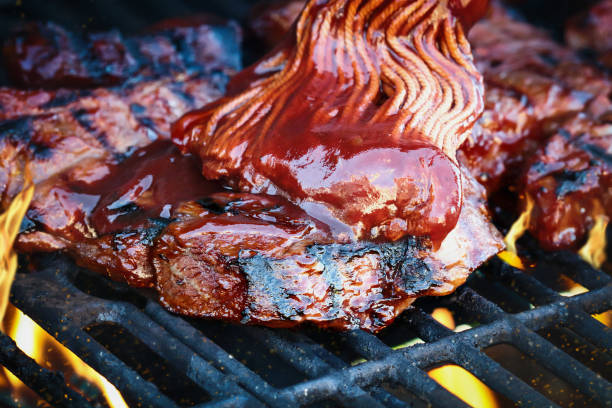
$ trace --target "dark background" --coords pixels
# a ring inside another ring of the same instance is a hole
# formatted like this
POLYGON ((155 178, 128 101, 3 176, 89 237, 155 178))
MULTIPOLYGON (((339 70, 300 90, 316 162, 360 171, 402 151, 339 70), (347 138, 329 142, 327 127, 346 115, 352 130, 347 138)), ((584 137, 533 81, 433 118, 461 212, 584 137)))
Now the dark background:
MULTIPOLYGON (((52 21, 61 25, 72 31, 97 31, 115 28, 126 34, 138 33, 148 26, 165 18, 187 16, 204 12, 237 20, 246 28, 252 7, 256 4, 276 1, 273 0, 56 0, 0 0, 0 44, 10 34, 14 27, 25 21, 52 21)), ((597 2, 597 0, 506 0, 507 4, 512 4, 520 15, 526 16, 528 20, 542 27, 549 29, 558 40, 563 40, 563 26, 567 18, 597 2)), ((246 29, 244 33, 243 62, 246 67, 264 52, 262 44, 246 29)), ((7 85, 6 77, 0 69, 0 85, 7 85)))
MULTIPOLYGON (((136 32, 155 21, 168 17, 189 15, 195 12, 207 11, 226 17, 231 17, 243 21, 248 18, 249 10, 258 0, 86 0, 74 1, 68 0, 0 0, 0 36, 5 36, 17 20, 52 20, 71 29, 90 29, 97 30, 115 27, 127 33, 136 32)), ((594 0, 510 0, 518 9, 525 11, 529 19, 556 30, 560 28, 567 17, 598 1, 594 0)))

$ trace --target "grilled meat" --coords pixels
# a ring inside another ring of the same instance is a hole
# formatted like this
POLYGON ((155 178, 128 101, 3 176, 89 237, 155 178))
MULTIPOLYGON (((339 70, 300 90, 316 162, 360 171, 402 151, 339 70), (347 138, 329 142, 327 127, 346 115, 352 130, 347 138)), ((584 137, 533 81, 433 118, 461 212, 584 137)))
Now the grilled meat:
POLYGON ((520 197, 535 199, 529 230, 543 247, 550 249, 575 249, 582 244, 596 217, 602 213, 611 215, 612 209, 609 204, 612 133, 606 124, 612 112, 612 83, 605 74, 581 60, 572 50, 556 43, 545 33, 525 23, 515 20, 504 10, 497 5, 489 18, 478 23, 470 33, 477 64, 485 79, 486 95, 486 108, 473 136, 462 146, 460 158, 467 164, 473 174, 493 193, 501 186, 511 185, 518 190, 520 197))
POLYGON ((198 163, 194 158, 181 155, 171 143, 161 140, 135 151, 127 158, 118 160, 110 154, 101 158, 85 159, 74 166, 38 184, 33 201, 26 215, 16 246, 19 251, 27 253, 56 251, 61 250, 67 252, 81 265, 117 280, 125 281, 134 286, 152 286, 154 282, 154 272, 148 257, 156 237, 175 215, 176 208, 184 201, 206 197, 222 188, 216 184, 208 182, 201 177, 198 163))
MULTIPOLYGON (((489 195, 509 185, 524 196, 525 191, 535 198, 534 215, 531 219, 530 230, 544 247, 551 249, 575 248, 582 243, 596 216, 610 207, 597 208, 608 202, 606 188, 607 167, 600 161, 592 168, 588 179, 593 183, 601 183, 601 187, 586 187, 584 177, 568 176, 563 180, 564 189, 551 188, 559 181, 550 181, 553 174, 542 170, 543 163, 560 178, 565 155, 583 148, 566 146, 569 151, 546 155, 547 145, 558 146, 561 134, 570 135, 564 139, 573 139, 583 132, 587 138, 596 137, 602 152, 609 152, 610 136, 605 130, 612 117, 612 81, 596 67, 590 65, 571 49, 556 42, 544 31, 515 18, 498 2, 494 2, 487 18, 476 23, 469 34, 476 65, 483 75, 485 87, 485 111, 475 126, 474 131, 458 151, 458 158, 486 188, 489 195), (551 187, 540 191, 536 188, 542 184, 551 187), (572 184, 571 190, 579 193, 569 193, 568 188, 572 184)), ((589 47, 604 52, 609 39, 604 34, 609 27, 605 24, 609 2, 604 1, 592 9, 590 17, 577 19, 568 27, 568 41, 576 48, 589 47)), ((267 13, 259 11, 259 20, 278 15, 286 17, 289 11, 296 12, 295 2, 287 0, 285 10, 280 12, 277 4, 267 13)), ((279 24, 273 30, 261 31, 268 41, 279 37, 279 24)), ((592 151, 586 150, 579 155, 591 158, 592 151)), ((262 21, 259 26, 266 27, 267 21, 262 21)))
POLYGON ((479 1, 447 4, 439 1, 387 1, 366 3, 357 0, 345 1, 334 0, 322 3, 308 2, 287 42, 270 56, 263 59, 247 72, 255 73, 252 78, 238 77, 244 90, 184 117, 173 129, 173 139, 182 149, 202 157, 204 176, 209 179, 222 179, 235 189, 256 193, 279 194, 298 204, 310 214, 334 224, 335 240, 346 241, 357 239, 396 240, 408 235, 427 236, 439 242, 456 226, 461 206, 461 174, 455 158, 457 148, 464 141, 481 112, 483 99, 481 78, 472 63, 471 53, 463 32, 487 3, 479 1), (356 22, 349 28, 346 19, 356 22), (270 65, 278 68, 270 73, 270 65), (265 79, 260 72, 269 72, 265 79))
MULTIPOLYGON (((8 159, 3 170, 3 200, 9 200, 19 185, 24 163, 29 162, 38 189, 25 221, 16 247, 23 252, 64 250, 85 266, 136 286, 157 286, 162 303, 171 310, 192 315, 284 327, 309 320, 323 326, 377 330, 388 324, 418 296, 447 294, 466 279, 470 271, 502 248, 500 236, 488 221, 482 188, 445 151, 452 148, 444 145, 435 148, 421 141, 398 153, 429 151, 430 159, 446 162, 462 196, 457 219, 443 236, 409 236, 392 243, 339 240, 329 219, 317 219, 293 202, 277 195, 228 192, 225 184, 203 180, 194 157, 180 155, 167 141, 169 123, 184 111, 212 101, 220 92, 207 78, 187 76, 133 84, 115 89, 39 91, 14 91, 6 89, 0 92, 2 123, 2 154, 8 159)), ((446 180, 439 173, 424 179, 443 187, 446 180)))
MULTIPOLYGON (((160 230, 160 222, 142 217, 121 230, 106 231, 103 223, 91 218, 96 208, 110 205, 114 213, 107 216, 116 218, 132 206, 140 205, 139 195, 151 193, 145 180, 136 176, 124 184, 107 186, 101 180, 109 177, 116 180, 125 179, 125 175, 137 174, 137 165, 122 165, 127 160, 130 164, 140 159, 133 156, 138 149, 148 146, 158 140, 168 139, 170 123, 185 112, 221 96, 222 89, 210 78, 179 78, 140 83, 130 87, 112 90, 98 89, 65 105, 47 108, 36 114, 6 120, 0 126, 0 136, 2 163, 0 167, 0 184, 3 203, 8 203, 23 183, 23 172, 26 164, 37 186, 31 206, 26 215, 24 229, 16 244, 17 249, 24 252, 67 250, 83 265, 138 286, 150 286, 153 281, 152 269, 146 257, 140 256, 147 251, 155 235, 152 230, 160 230), (119 195, 111 202, 104 202, 100 196, 105 190, 119 195), (119 203, 124 195, 128 196, 123 206, 119 203)), ((175 156, 158 165, 177 176, 184 175, 185 187, 197 188, 203 182, 196 165, 175 151, 175 156)), ((147 204, 150 211, 160 213, 164 210, 147 204)), ((173 198, 163 196, 169 206, 173 198)), ((175 200, 185 199, 179 194, 175 200)))
POLYGON ((565 37, 568 44, 573 48, 584 53, 594 55, 600 63, 608 69, 612 69, 612 1, 608 0, 602 0, 596 4, 587 12, 576 16, 568 21, 565 33, 565 37))
POLYGON ((3 64, 14 84, 24 87, 58 88, 62 87, 83 88, 118 85, 129 79, 141 81, 166 77, 182 73, 210 73, 216 70, 240 69, 240 52, 239 48, 241 33, 237 24, 209 16, 203 15, 189 18, 169 20, 159 23, 142 35, 125 37, 117 31, 91 33, 84 35, 73 33, 53 23, 29 23, 20 28, 3 46, 3 64))
POLYGON ((150 82, 144 82, 118 89, 101 89, 85 92, 76 91, 72 94, 63 91, 57 93, 28 91, 25 106, 33 99, 39 102, 25 108, 22 116, 18 116, 12 100, 21 98, 25 92, 8 89, 0 89, 0 113, 5 118, 0 124, 0 199, 3 207, 22 186, 22 172, 27 165, 36 184, 57 174, 65 171, 86 159, 120 160, 128 156, 136 149, 147 145, 157 139, 168 139, 171 122, 187 111, 217 98, 223 90, 210 78, 181 76, 150 82))
POLYGON ((180 208, 178 219, 164 230, 153 251, 160 300, 168 309, 183 314, 274 326, 291 326, 307 321, 326 327, 377 331, 390 323, 419 296, 448 294, 465 281, 471 271, 503 247, 499 235, 488 219, 483 188, 468 175, 463 179, 466 198, 457 225, 436 249, 428 239, 412 237, 392 243, 357 242, 342 244, 334 243, 328 227, 284 199, 260 195, 224 193, 209 197, 223 210, 215 213, 197 203, 188 203, 180 208))
POLYGON ((492 193, 504 185, 511 184, 520 178, 524 163, 555 130, 566 116, 581 112, 592 112, 596 114, 610 107, 608 96, 612 90, 612 84, 601 72, 585 63, 569 49, 557 43, 544 31, 514 18, 501 6, 495 4, 489 17, 476 24, 470 33, 469 38, 474 50, 475 61, 485 80, 485 111, 472 136, 461 148, 462 157, 472 173, 492 193))
POLYGON ((612 125, 608 123, 599 123, 584 115, 576 115, 564 123, 559 129, 536 153, 530 160, 530 165, 524 177, 524 190, 534 201, 534 208, 531 217, 530 231, 546 249, 577 249, 585 240, 591 227, 599 216, 612 217, 612 125))

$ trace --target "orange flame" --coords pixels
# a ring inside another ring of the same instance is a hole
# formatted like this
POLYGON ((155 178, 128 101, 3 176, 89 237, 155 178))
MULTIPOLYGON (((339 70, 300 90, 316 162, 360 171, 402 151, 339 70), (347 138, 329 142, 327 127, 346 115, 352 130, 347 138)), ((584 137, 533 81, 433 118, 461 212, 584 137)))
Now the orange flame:
MULTIPOLYGON (((49 334, 30 318, 12 305, 8 305, 13 318, 7 329, 7 334, 14 339, 18 347, 26 354, 32 358, 40 365, 52 370, 60 370, 64 372, 64 376, 69 380, 74 375, 96 386, 102 392, 110 408, 124 408, 128 407, 118 390, 107 380, 49 334), (49 356, 55 355, 62 361, 54 362, 49 356)), ((11 373, 9 380, 14 387, 20 386, 22 382, 16 382, 11 373)))
MULTIPOLYGON (((69 378, 72 373, 98 387, 105 397, 108 404, 111 408, 127 408, 127 405, 118 391, 112 384, 57 341, 27 316, 9 304, 8 300, 10 291, 17 267, 17 256, 12 248, 23 218, 32 198, 34 187, 31 183, 31 178, 27 168, 25 174, 26 181, 26 187, 15 197, 6 211, 0 215, 0 320, 3 324, 4 332, 12 338, 23 352, 32 358, 41 366, 51 369, 59 369, 64 372, 65 378, 69 378), (63 362, 58 367, 54 367, 47 357, 53 351, 62 356, 63 362), (4 319, 8 309, 11 319, 4 319)), ((0 367, 0 373, 4 375, 6 381, 0 381, 0 386, 10 389, 13 397, 17 399, 21 396, 32 392, 6 368, 0 367)))
POLYGON ((606 326, 612 328, 612 311, 608 311, 603 313, 593 315, 591 316, 606 326))
POLYGON ((523 270, 526 269, 521 259, 518 255, 516 244, 517 240, 524 234, 529 227, 531 218, 531 214, 534 206, 534 200, 527 194, 525 195, 526 201, 526 207, 517 220, 513 224, 504 239, 507 249, 498 254, 499 258, 506 263, 516 268, 523 270))
MULTIPOLYGON (((0 322, 4 316, 8 302, 11 287, 17 267, 17 256, 12 250, 13 243, 18 233, 23 218, 31 200, 33 195, 34 187, 30 181, 26 181, 26 186, 13 200, 6 211, 0 215, 0 322)), ((25 173, 26 180, 30 180, 31 178, 27 170, 25 173)))
MULTIPOLYGON (((472 407, 495 408, 500 406, 494 392, 471 373, 458 365, 450 364, 430 370, 427 374, 450 392, 472 407)), ((447 308, 437 308, 432 312, 432 317, 440 323, 451 330, 455 330, 456 326, 452 313, 447 308)))
POLYGON ((596 269, 600 269, 603 264, 606 260, 606 229, 610 219, 605 215, 601 214, 596 217, 596 222, 592 229, 590 230, 588 239, 586 243, 578 252, 582 259, 589 263, 596 269))

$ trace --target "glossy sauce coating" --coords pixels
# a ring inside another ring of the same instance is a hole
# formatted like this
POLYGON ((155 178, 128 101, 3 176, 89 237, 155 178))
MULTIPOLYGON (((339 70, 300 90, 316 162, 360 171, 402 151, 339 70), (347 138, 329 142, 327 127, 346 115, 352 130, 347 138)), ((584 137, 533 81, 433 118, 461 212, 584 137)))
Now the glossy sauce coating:
POLYGON ((140 150, 119 166, 110 166, 107 175, 99 181, 84 185, 78 181, 71 184, 70 188, 78 194, 89 194, 97 197, 97 205, 90 215, 93 228, 100 234, 112 233, 126 228, 138 222, 143 222, 150 218, 171 219, 177 205, 183 202, 208 196, 223 189, 218 183, 206 180, 201 176, 197 159, 191 156, 182 155, 172 143, 161 141, 140 150))
POLYGON ((408 235, 427 236, 439 242, 456 224, 461 206, 461 178, 455 156, 456 150, 470 132, 482 109, 482 85, 480 76, 472 64, 470 50, 463 33, 464 28, 453 13, 468 25, 484 11, 486 2, 409 1, 308 1, 292 34, 283 45, 237 78, 238 84, 230 85, 231 96, 186 116, 173 127, 173 140, 185 151, 190 151, 202 157, 204 177, 221 180, 236 189, 257 193, 280 194, 299 205, 313 216, 335 225, 336 240, 345 242, 360 239, 393 241, 408 235))

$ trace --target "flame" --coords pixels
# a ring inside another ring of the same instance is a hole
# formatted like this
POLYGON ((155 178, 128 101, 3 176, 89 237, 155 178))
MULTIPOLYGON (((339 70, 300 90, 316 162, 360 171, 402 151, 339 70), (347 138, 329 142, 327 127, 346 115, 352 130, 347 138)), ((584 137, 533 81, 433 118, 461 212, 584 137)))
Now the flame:
MULTIPOLYGON (((46 332, 31 319, 9 303, 8 298, 17 267, 17 256, 12 248, 23 218, 32 199, 34 187, 31 183, 30 172, 26 169, 24 175, 26 180, 25 187, 13 200, 6 211, 0 215, 0 320, 3 324, 3 331, 13 339, 21 350, 36 361, 39 365, 53 370, 58 369, 62 370, 66 378, 71 379, 70 374, 75 374, 79 377, 97 386, 104 396, 110 408, 128 408, 126 404, 118 390, 107 380, 46 332), (56 367, 50 362, 49 355, 54 352, 61 356, 63 361, 56 367)), ((0 381, 0 386, 11 388, 12 397, 17 398, 32 392, 24 384, 7 369, 0 367, 0 373, 4 374, 5 381, 0 381)))
POLYGON ((606 326, 612 328, 612 311, 608 311, 603 313, 593 315, 591 316, 606 326))
MULTIPOLYGON (((450 364, 430 370, 427 374, 450 392, 469 405, 473 407, 484 408, 495 408, 500 406, 493 391, 471 373, 458 365, 450 364)), ((455 330, 456 326, 451 311, 445 308, 437 308, 432 313, 432 317, 440 323, 451 330, 455 330)))
POLYGON ((518 255, 518 252, 516 246, 516 242, 525 232, 529 227, 531 218, 531 214, 534 206, 534 200, 527 194, 525 195, 526 203, 526 207, 517 220, 513 224, 504 239, 507 249, 498 254, 499 258, 506 263, 521 270, 525 270, 525 267, 521 259, 518 255))
POLYGON ((26 180, 25 187, 13 200, 6 211, 0 215, 0 322, 4 316, 8 302, 11 287, 17 267, 17 256, 12 250, 14 241, 19 231, 20 225, 31 200, 33 195, 34 187, 29 180, 31 180, 30 174, 26 169, 25 176, 26 180))
POLYGON ((10 304, 9 308, 14 316, 6 332, 10 337, 14 339, 18 347, 26 354, 32 358, 40 365, 53 370, 63 370, 66 379, 70 379, 74 375, 96 386, 102 392, 110 408, 127 408, 128 406, 117 389, 111 383, 89 366, 21 311, 10 304), (56 363, 49 357, 56 353, 62 361, 56 363))
POLYGON ((606 229, 610 219, 605 215, 601 214, 596 217, 596 222, 592 229, 590 230, 588 239, 586 243, 578 252, 582 259, 589 263, 596 269, 600 269, 603 264, 606 260, 606 229))

